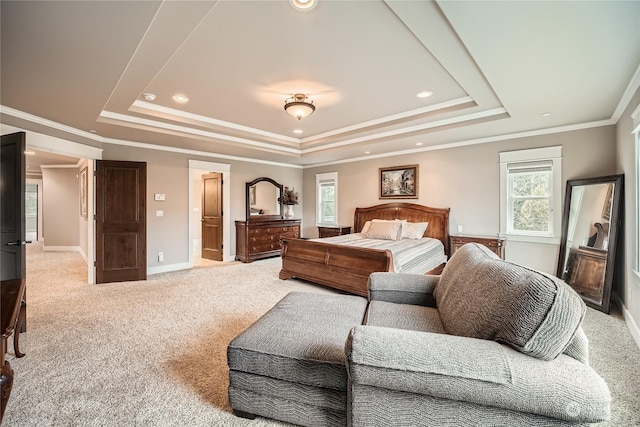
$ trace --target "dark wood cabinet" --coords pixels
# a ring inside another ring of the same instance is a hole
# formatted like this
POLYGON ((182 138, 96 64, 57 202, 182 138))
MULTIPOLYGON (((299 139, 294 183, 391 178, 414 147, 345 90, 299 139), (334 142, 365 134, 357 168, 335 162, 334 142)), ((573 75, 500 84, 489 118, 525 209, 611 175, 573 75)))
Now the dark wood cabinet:
POLYGON ((256 260, 280 255, 281 241, 282 238, 300 238, 300 219, 269 219, 267 220, 235 221, 236 229, 236 260, 244 262, 251 262, 256 260))
POLYGON ((341 235, 350 234, 351 232, 351 226, 340 227, 342 226, 318 226, 318 232, 320 238, 337 236, 341 235))
POLYGON ((604 282, 607 257, 607 250, 584 246, 580 246, 575 254, 575 262, 571 272, 569 283, 580 295, 598 303, 602 302, 602 297, 604 282))
POLYGON ((482 244, 484 245, 497 254, 500 258, 505 259, 505 254, 506 238, 495 236, 456 235, 450 237, 451 249, 451 256, 463 245, 470 242, 482 244))

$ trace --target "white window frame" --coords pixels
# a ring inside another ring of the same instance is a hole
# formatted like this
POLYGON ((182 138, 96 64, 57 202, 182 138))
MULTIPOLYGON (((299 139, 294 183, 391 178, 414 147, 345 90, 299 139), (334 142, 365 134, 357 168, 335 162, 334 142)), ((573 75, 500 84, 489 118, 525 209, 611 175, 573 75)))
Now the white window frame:
POLYGON ((499 153, 500 163, 500 234, 506 236, 513 241, 553 244, 560 244, 562 213, 562 146, 557 146, 540 148, 505 152, 499 153), (550 164, 551 169, 550 208, 550 229, 548 233, 530 232, 515 232, 510 230, 509 187, 509 167, 516 169, 518 164, 527 165, 535 164, 537 162, 541 164, 550 164))
POLYGON ((316 174, 316 226, 338 226, 339 223, 338 218, 338 172, 326 173, 316 174), (328 183, 333 183, 334 189, 334 222, 322 222, 321 219, 322 215, 321 215, 323 204, 321 188, 321 185, 325 185, 328 183))

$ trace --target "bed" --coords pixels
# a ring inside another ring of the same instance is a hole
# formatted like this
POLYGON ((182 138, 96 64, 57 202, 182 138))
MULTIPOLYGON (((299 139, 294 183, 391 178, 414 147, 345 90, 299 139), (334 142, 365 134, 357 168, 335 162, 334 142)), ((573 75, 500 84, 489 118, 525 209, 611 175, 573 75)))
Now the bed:
MULTIPOLYGON (((396 258, 404 258, 399 266, 393 254, 393 248, 375 248, 352 245, 357 236, 346 235, 334 237, 308 240, 298 239, 282 239, 281 249, 282 267, 279 275, 280 279, 298 278, 361 296, 368 296, 367 285, 369 275, 373 272, 387 271, 416 272, 414 259, 397 252, 396 258), (403 269, 408 265, 414 268, 403 269)), ((433 257, 438 262, 431 268, 419 272, 426 274, 440 274, 449 253, 449 208, 436 208, 410 203, 387 203, 364 208, 356 208, 354 216, 354 232, 360 233, 367 222, 375 220, 405 220, 411 223, 427 222, 428 226, 422 237, 439 247, 440 254, 433 257)), ((411 250, 418 255, 421 251, 411 250)), ((367 242, 363 246, 371 246, 367 242)))

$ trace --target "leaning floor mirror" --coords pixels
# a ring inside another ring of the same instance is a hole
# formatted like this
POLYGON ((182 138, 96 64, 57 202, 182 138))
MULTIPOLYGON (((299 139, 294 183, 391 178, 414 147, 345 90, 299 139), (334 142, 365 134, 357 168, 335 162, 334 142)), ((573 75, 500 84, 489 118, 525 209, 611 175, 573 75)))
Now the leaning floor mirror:
POLYGON ((566 188, 557 276, 566 282, 579 293, 587 305, 606 313, 610 312, 611 295, 615 265, 615 256, 623 190, 623 174, 593 178, 568 180, 566 188))

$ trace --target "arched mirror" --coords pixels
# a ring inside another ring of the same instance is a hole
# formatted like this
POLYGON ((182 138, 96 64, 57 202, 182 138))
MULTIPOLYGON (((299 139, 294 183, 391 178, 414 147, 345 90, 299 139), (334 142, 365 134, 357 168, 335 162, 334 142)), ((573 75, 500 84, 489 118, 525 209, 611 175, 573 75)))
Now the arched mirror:
POLYGON ((265 220, 272 219, 282 219, 283 209, 281 201, 281 197, 283 190, 283 186, 272 179, 264 177, 262 177, 246 183, 246 217, 247 221, 265 220))
POLYGON ((586 304, 606 313, 610 312, 610 300, 614 274, 616 245, 623 189, 623 174, 603 177, 571 180, 567 180, 557 275, 575 289, 582 297, 586 304))

